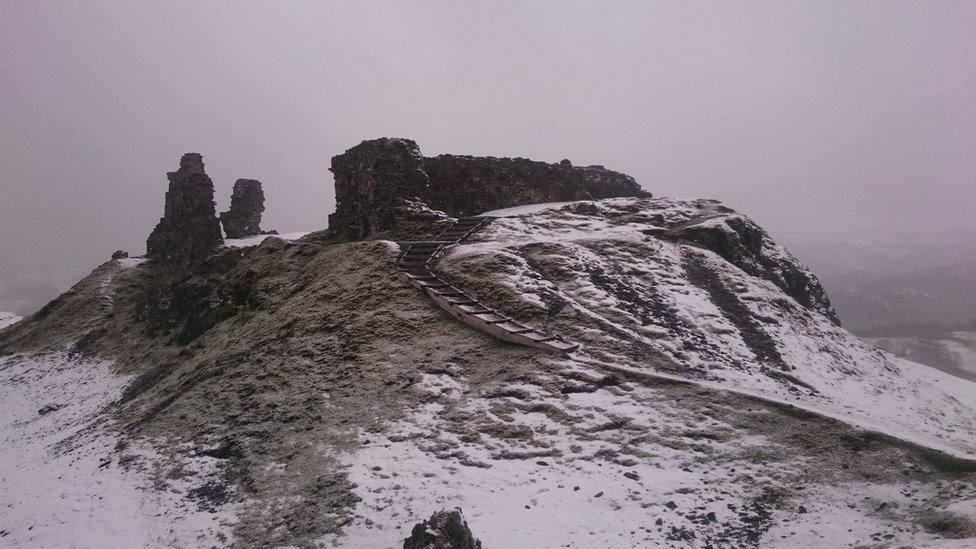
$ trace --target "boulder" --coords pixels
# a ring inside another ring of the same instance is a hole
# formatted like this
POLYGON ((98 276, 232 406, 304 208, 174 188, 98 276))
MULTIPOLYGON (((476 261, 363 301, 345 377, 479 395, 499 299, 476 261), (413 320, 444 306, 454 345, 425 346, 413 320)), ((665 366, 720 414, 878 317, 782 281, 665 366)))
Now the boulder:
POLYGON ((127 258, 129 257, 129 255, 126 251, 122 250, 117 250, 111 255, 111 259, 113 260, 117 260, 127 258))
POLYGON ((445 511, 435 512, 428 520, 420 522, 413 527, 410 537, 404 540, 403 549, 481 549, 481 542, 474 537, 459 510, 445 511))
POLYGON ((224 230, 226 238, 241 238, 263 234, 260 227, 265 198, 260 180, 238 179, 234 184, 229 211, 221 212, 219 218, 224 230))
POLYGON ((165 196, 164 215, 151 233, 147 241, 147 257, 171 268, 185 268, 207 257, 214 249, 222 244, 220 225, 215 213, 213 183, 205 172, 202 156, 197 153, 186 153, 181 159, 178 171, 168 173, 169 186, 165 196))

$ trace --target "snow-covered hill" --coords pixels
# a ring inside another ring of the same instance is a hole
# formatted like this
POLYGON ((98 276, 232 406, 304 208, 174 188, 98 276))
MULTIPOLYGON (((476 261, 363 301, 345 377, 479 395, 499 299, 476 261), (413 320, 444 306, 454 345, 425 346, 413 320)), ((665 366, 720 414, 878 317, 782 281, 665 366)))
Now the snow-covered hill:
POLYGON ((443 258, 436 269, 480 301, 534 326, 583 344, 579 352, 564 357, 498 341, 453 319, 399 277, 396 243, 384 241, 333 243, 317 232, 292 242, 269 236, 256 246, 222 249, 191 276, 169 280, 150 263, 110 261, 26 322, 0 332, 4 399, 3 432, 15 462, 0 483, 9 505, 0 516, 0 528, 15 545, 74 536, 103 546, 237 544, 248 546, 400 547, 414 525, 440 509, 459 507, 484 547, 806 547, 863 545, 966 546, 976 534, 973 448, 976 386, 875 350, 837 326, 829 301, 815 278, 752 222, 714 201, 617 199, 522 209, 494 222, 443 258), (45 507, 39 517, 55 517, 68 506, 86 520, 33 519, 32 506, 51 483, 23 481, 31 475, 61 483, 66 507, 45 507), (109 528, 113 508, 96 505, 99 496, 125 502, 126 528, 109 528), (175 525, 164 532, 141 520, 155 508, 175 525), (66 406, 33 417, 49 403, 66 406))
POLYGON ((749 220, 713 201, 613 199, 595 203, 581 203, 498 220, 481 236, 485 242, 458 247, 443 268, 466 279, 465 287, 479 287, 504 299, 518 300, 518 308, 548 311, 553 303, 574 312, 558 325, 561 333, 587 343, 584 359, 693 379, 701 383, 741 391, 788 403, 965 457, 976 458, 976 385, 879 351, 834 324, 823 302, 804 307, 778 284, 784 272, 806 273, 806 284, 815 284, 815 278, 749 220), (748 231, 759 234, 752 259, 730 244, 746 240, 748 231), (752 277, 720 254, 760 265, 752 277), (630 344, 643 347, 637 360, 620 355, 619 348, 630 344), (704 229, 722 236, 693 240, 704 229))

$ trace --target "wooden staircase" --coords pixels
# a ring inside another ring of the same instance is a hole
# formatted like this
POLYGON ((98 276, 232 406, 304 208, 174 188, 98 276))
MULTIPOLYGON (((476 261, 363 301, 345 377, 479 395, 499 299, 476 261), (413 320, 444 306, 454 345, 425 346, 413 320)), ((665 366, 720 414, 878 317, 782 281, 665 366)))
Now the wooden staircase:
POLYGON ((476 299, 434 273, 432 268, 446 248, 463 241, 492 221, 491 217, 470 217, 460 219, 431 241, 399 241, 402 253, 398 261, 398 269, 410 284, 424 291, 436 304, 461 321, 502 340, 559 353, 569 353, 578 349, 580 345, 565 340, 560 337, 540 331, 520 323, 501 313, 482 304, 476 299))

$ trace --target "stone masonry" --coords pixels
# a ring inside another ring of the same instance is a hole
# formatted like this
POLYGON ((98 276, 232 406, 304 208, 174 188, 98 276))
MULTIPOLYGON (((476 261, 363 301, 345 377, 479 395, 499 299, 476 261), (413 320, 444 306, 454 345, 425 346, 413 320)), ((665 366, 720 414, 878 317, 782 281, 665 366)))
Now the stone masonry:
POLYGON ((416 143, 410 139, 381 138, 363 142, 332 159, 337 201, 335 213, 329 216, 329 233, 352 239, 361 239, 395 230, 397 223, 397 212, 406 200, 415 200, 455 217, 474 215, 496 209, 543 202, 586 200, 631 196, 646 197, 651 195, 642 190, 632 177, 597 166, 577 167, 567 160, 552 164, 520 158, 505 158, 446 155, 423 157, 416 143))
POLYGON ((210 255, 213 250, 223 243, 220 228, 215 212, 213 183, 206 173, 201 155, 197 153, 187 153, 182 156, 178 170, 167 174, 169 186, 165 196, 164 215, 147 239, 147 256, 170 268, 186 268, 210 255))
POLYGON ((260 181, 248 179, 238 179, 234 184, 229 211, 221 212, 219 216, 226 238, 242 238, 262 234, 260 226, 264 205, 265 196, 260 181))

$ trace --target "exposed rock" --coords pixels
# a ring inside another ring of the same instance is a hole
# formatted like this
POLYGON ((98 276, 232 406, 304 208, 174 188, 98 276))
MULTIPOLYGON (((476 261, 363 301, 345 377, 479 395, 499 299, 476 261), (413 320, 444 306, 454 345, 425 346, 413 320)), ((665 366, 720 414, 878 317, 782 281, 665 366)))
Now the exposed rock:
POLYGON ((381 138, 364 142, 333 158, 331 170, 335 177, 337 205, 335 213, 329 216, 330 233, 353 239, 362 239, 399 228, 397 212, 405 200, 415 200, 453 216, 468 216, 495 209, 542 202, 585 200, 629 196, 651 196, 641 189, 632 177, 597 166, 575 167, 567 160, 552 164, 525 159, 444 155, 423 158, 416 143, 410 139, 381 138))
POLYGON ((240 238, 262 234, 260 226, 265 200, 261 182, 256 180, 246 179, 238 179, 234 184, 229 211, 220 213, 220 220, 227 238, 240 238))
POLYGON ((164 215, 147 240, 147 256, 171 268, 184 268, 205 258, 222 242, 220 226, 215 214, 213 183, 205 172, 202 156, 197 153, 187 153, 181 158, 179 171, 168 173, 169 187, 166 193, 164 215))
POLYGON ((403 549, 480 549, 482 546, 480 541, 474 538, 459 510, 435 512, 430 518, 415 525, 409 538, 404 540, 403 549))
MULTIPOLYGON (((256 298, 253 294, 251 280, 246 272, 241 273, 236 268, 244 254, 244 249, 233 248, 211 256, 195 264, 192 272, 168 279, 164 279, 150 289, 142 306, 141 318, 150 334, 172 334, 175 341, 183 346, 195 340, 219 322, 255 305, 256 298)), ((263 248, 273 247, 273 243, 267 243, 263 248)))
POLYGON ((111 260, 115 260, 127 258, 129 257, 129 253, 123 250, 116 250, 111 256, 111 260))
POLYGON ((836 325, 840 325, 839 319, 831 304, 826 292, 817 278, 784 249, 775 244, 766 232, 752 221, 721 206, 720 211, 715 217, 686 224, 658 234, 660 238, 688 241, 716 253, 729 262, 751 275, 769 280, 806 308, 820 312, 832 320, 836 325))

